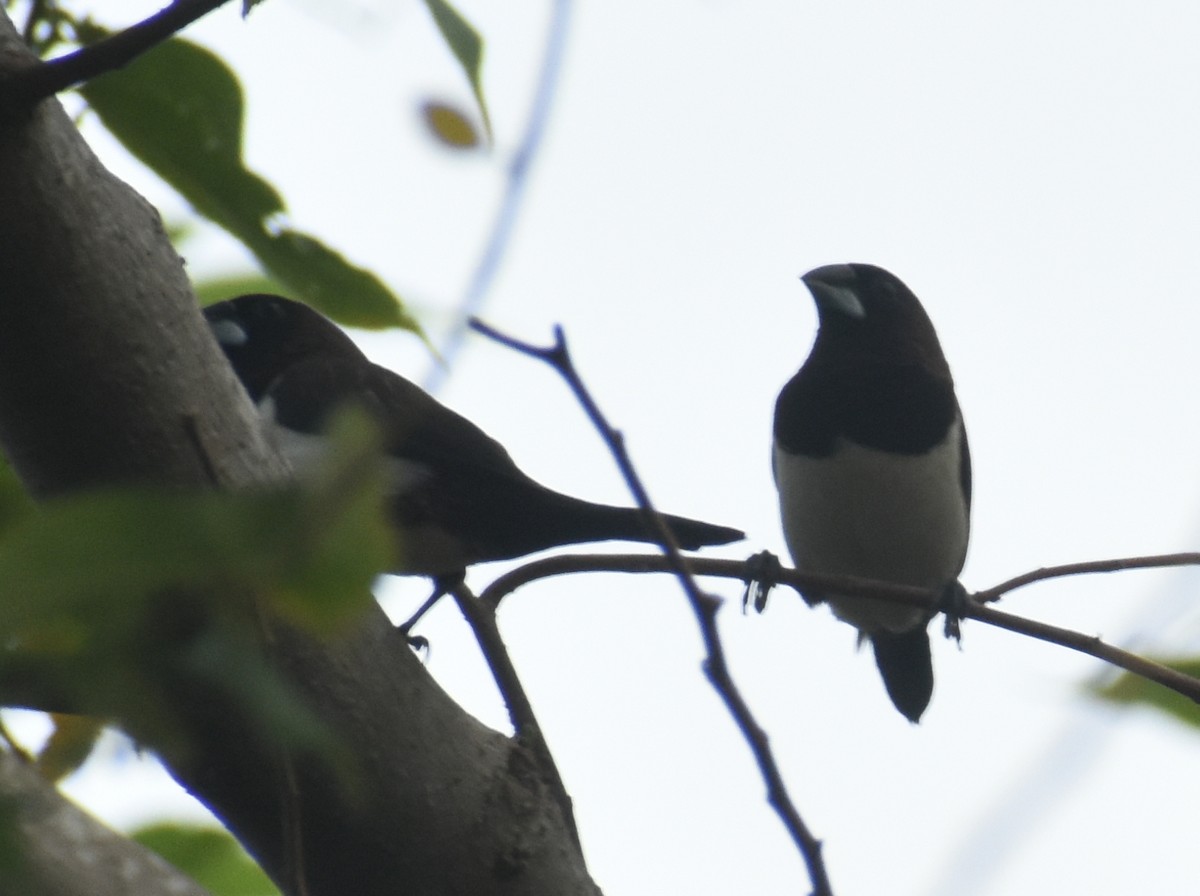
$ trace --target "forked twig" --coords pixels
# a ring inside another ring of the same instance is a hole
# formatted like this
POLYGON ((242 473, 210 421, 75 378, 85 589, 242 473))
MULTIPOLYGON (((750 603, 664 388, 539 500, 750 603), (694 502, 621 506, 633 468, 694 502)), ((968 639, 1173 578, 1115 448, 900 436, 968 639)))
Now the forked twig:
POLYGON ((547 348, 540 348, 505 335, 473 318, 470 323, 473 329, 517 351, 548 363, 564 378, 612 453, 637 504, 664 551, 667 565, 677 578, 686 594, 700 628, 706 652, 703 668, 707 677, 727 707, 751 749, 767 788, 769 802, 780 817, 806 862, 815 896, 833 896, 822 856, 821 842, 811 833, 792 802, 765 733, 759 725, 731 678, 716 623, 716 614, 721 604, 719 599, 700 591, 674 537, 654 507, 628 456, 621 434, 609 425, 573 366, 561 327, 555 327, 555 343, 547 348))
MULTIPOLYGON (((1200 680, 1115 646, 1097 637, 997 610, 987 605, 1016 588, 1058 577, 1137 569, 1164 568, 1200 564, 1200 553, 1182 553, 1084 562, 1044 568, 1018 576, 996 586, 970 595, 961 609, 962 616, 1092 656, 1165 687, 1200 705, 1200 680)), ((559 555, 530 562, 496 579, 482 593, 479 599, 493 607, 522 585, 555 575, 600 571, 628 573, 673 572, 667 557, 637 554, 633 555, 559 555)), ((799 593, 835 593, 851 598, 882 600, 928 608, 930 596, 926 590, 853 577, 819 575, 782 567, 776 571, 777 584, 789 586, 799 593)), ((745 581, 754 572, 748 562, 687 556, 684 560, 692 574, 745 581)))
POLYGON ((461 581, 449 589, 475 637, 505 703, 518 742, 529 750, 560 808, 565 823, 576 847, 582 852, 582 847, 573 812, 571 800, 530 702, 496 624, 495 608, 476 597, 461 581))
POLYGON ((9 114, 21 109, 28 109, 42 100, 108 72, 121 68, 203 16, 225 4, 229 0, 175 0, 169 6, 126 29, 60 57, 34 64, 0 84, 0 109, 9 114))

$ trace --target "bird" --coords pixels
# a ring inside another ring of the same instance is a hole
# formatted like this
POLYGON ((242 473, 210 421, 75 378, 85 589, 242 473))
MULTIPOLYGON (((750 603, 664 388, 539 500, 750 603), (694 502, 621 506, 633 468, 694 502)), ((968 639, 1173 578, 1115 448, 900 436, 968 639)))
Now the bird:
MULTIPOLYGON (((461 583, 467 567, 483 562, 511 559, 558 546, 612 540, 657 543, 640 510, 594 503, 556 492, 523 473, 500 443, 399 374, 371 362, 339 326, 307 305, 276 295, 252 293, 209 305, 203 312, 211 331, 244 388, 294 470, 302 474, 325 450, 322 434, 334 411, 350 403, 369 413, 381 430, 388 473, 387 514, 397 539, 393 574, 428 576, 442 583, 461 583)), ((665 521, 681 547, 690 550, 737 541, 745 537, 741 530, 664 514, 665 521)))
POLYGON ((774 410, 772 464, 785 540, 797 570, 830 575, 845 575, 931 590, 928 608, 835 594, 804 595, 810 603, 826 602, 836 617, 859 630, 859 643, 869 641, 891 703, 912 723, 917 723, 933 696, 933 669, 927 628, 941 597, 962 593, 958 580, 968 548, 972 479, 967 437, 950 370, 931 321, 914 293, 890 271, 867 263, 846 263, 821 266, 801 276, 817 305, 818 331, 809 356, 779 393, 774 410))

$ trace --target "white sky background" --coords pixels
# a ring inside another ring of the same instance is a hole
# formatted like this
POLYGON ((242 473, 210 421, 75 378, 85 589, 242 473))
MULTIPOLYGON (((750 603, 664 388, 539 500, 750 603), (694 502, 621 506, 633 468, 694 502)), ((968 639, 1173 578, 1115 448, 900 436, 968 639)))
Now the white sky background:
MULTIPOLYGON (((536 341, 562 322, 582 373, 627 442, 660 508, 745 528, 750 540, 714 554, 738 558, 765 547, 784 555, 768 461, 773 398, 808 352, 816 317, 798 275, 822 263, 865 260, 893 269, 921 298, 939 330, 969 427, 975 474, 974 537, 963 581, 974 590, 1043 564, 1195 548, 1200 514, 1200 350, 1200 177, 1200 7, 1191 2, 643 2, 582 2, 575 5, 554 111, 511 246, 482 313, 494 325, 536 341)), ((781 590, 763 618, 739 615, 737 584, 712 584, 729 602, 720 619, 735 676, 771 739, 801 814, 824 842, 837 894, 1187 893, 1200 886, 1194 855, 1200 738, 1150 713, 1114 713, 1079 696, 1099 664, 1057 648, 968 622, 962 650, 936 639, 934 700, 921 726, 911 727, 888 703, 869 653, 855 654, 853 631, 781 590)), ((436 336, 448 322, 481 252, 530 103, 549 16, 548 4, 459 3, 488 41, 484 82, 497 132, 494 151, 449 155, 422 134, 415 107, 431 95, 470 108, 469 91, 420 3, 360 0, 349 10, 312 0, 270 0, 243 23, 230 6, 186 32, 230 59, 248 89, 248 160, 288 198, 292 224, 321 236, 401 290, 436 336)), ((573 796, 592 874, 609 894, 808 892, 803 866, 767 805, 748 751, 700 671, 700 643, 683 597, 669 579, 595 576, 536 584, 510 598, 500 622, 573 796)), ((560 381, 544 366, 472 338, 439 397, 503 442, 528 473, 562 491, 609 502, 628 502, 613 465, 560 381)), ((1058 581, 1017 593, 1002 608, 1159 651, 1200 650, 1200 618, 1189 606, 1200 576, 1176 571, 1058 581)), ((500 728, 506 717, 454 607, 441 607, 426 626, 433 672, 470 711, 500 728)), ((71 788, 103 817, 132 824, 175 805, 125 753, 85 770, 71 788)), ((376 360, 420 380, 429 360, 412 337, 388 334, 363 341, 376 360)), ((181 208, 91 124, 87 131, 107 162, 176 217, 181 208)), ((242 257, 218 236, 205 236, 187 254, 196 278, 230 270, 242 257)), ((109 0, 100 11, 114 27, 154 11, 155 4, 109 0)), ((410 584, 384 589, 385 606, 399 618, 425 590, 410 584)), ((502 571, 496 564, 473 571, 478 586, 502 571)))

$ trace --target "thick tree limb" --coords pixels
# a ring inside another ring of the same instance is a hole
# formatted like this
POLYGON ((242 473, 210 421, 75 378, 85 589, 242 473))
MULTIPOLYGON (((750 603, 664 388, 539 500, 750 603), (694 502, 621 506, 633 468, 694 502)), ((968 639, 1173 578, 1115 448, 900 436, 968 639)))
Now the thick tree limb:
POLYGON ((21 848, 23 866, 8 871, 6 881, 0 881, 0 893, 14 893, 12 875, 16 875, 22 896, 181 896, 209 896, 205 890, 148 849, 116 833, 75 806, 25 762, 7 750, 0 750, 0 803, 15 810, 13 820, 21 848))
MULTIPOLYGON (((486 893, 569 894, 595 893, 559 808, 521 746, 470 718, 432 681, 378 608, 373 607, 351 632, 328 642, 271 622, 270 659, 351 750, 351 767, 338 769, 261 741, 262 727, 247 722, 222 694, 181 681, 174 691, 191 733, 186 747, 169 747, 162 756, 173 776, 217 813, 285 892, 307 894, 486 893)), ((24 120, 0 125, 0 443, 29 489, 40 497, 118 481, 247 487, 287 471, 257 428, 257 418, 210 337, 156 211, 101 167, 55 99, 42 102, 24 120)), ((0 13, 0 76, 32 64, 11 23, 0 13)), ((137 719, 120 720, 137 737, 137 719)))

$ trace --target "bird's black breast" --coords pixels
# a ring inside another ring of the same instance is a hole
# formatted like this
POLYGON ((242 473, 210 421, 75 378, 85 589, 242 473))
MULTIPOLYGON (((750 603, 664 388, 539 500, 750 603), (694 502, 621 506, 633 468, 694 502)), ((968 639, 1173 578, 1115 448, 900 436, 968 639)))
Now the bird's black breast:
POLYGON ((845 438, 865 447, 897 454, 912 455, 923 454, 942 442, 959 413, 951 380, 931 373, 922 365, 819 365, 807 364, 785 385, 776 403, 774 433, 777 443, 787 452, 821 458, 834 452, 838 438, 845 438))

